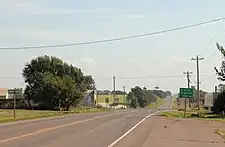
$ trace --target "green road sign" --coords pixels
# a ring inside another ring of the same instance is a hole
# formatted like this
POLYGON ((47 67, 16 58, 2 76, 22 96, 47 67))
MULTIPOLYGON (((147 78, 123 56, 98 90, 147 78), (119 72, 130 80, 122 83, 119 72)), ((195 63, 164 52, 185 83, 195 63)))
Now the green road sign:
POLYGON ((193 89, 191 88, 180 88, 180 93, 179 97, 182 98, 193 98, 193 89))

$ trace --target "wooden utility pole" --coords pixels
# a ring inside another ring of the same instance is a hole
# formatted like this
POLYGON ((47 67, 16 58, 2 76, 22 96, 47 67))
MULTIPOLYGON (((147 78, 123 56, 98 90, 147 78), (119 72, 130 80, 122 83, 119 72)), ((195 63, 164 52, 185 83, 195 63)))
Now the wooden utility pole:
MULTIPOLYGON (((192 74, 192 72, 188 71, 183 73, 187 75, 187 83, 189 89, 190 87, 190 74, 192 74)), ((185 108, 184 117, 186 117, 187 103, 187 98, 185 98, 185 108)), ((189 100, 189 107, 190 105, 190 98, 189 100)))
POLYGON ((115 105, 116 93, 116 85, 115 87, 116 83, 115 84, 116 80, 115 82, 115 76, 113 76, 113 91, 114 97, 113 104, 115 109, 115 105))
POLYGON ((190 78, 190 74, 192 74, 192 72, 188 71, 183 73, 187 75, 187 83, 189 89, 190 87, 190 82, 191 84, 190 78))
POLYGON ((123 86, 124 96, 124 108, 126 108, 126 97, 125 86, 123 86))
POLYGON ((199 81, 199 60, 203 60, 205 58, 197 56, 195 57, 197 58, 193 58, 190 60, 196 60, 197 66, 197 96, 198 106, 198 110, 200 110, 200 94, 199 81))
POLYGON ((217 92, 218 90, 216 85, 215 88, 214 101, 217 97, 217 92))
POLYGON ((16 92, 14 88, 13 94, 14 92, 13 97, 13 114, 15 120, 16 117, 16 92))

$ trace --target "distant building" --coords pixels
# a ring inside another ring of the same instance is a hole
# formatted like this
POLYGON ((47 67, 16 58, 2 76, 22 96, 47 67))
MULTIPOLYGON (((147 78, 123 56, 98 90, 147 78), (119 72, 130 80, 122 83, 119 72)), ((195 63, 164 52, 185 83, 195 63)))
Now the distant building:
POLYGON ((94 106, 96 103, 97 94, 97 90, 87 90, 89 91, 85 92, 84 97, 82 103, 83 106, 94 106))
POLYGON ((8 99, 8 88, 0 88, 0 99, 8 99))
POLYGON ((16 89, 16 91, 13 90, 15 89, 4 88, 0 88, 0 99, 13 99, 15 95, 16 97, 16 99, 22 99, 23 97, 23 91, 22 93, 23 89, 16 89))

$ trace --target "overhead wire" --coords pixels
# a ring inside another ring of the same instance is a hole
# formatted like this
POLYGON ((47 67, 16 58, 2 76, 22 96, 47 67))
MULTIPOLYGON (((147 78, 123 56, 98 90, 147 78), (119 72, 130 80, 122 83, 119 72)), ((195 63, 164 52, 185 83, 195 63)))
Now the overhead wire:
MULTIPOLYGON (((185 75, 161 75, 157 76, 136 76, 138 77, 130 76, 120 76, 116 77, 117 79, 126 80, 138 79, 142 79, 157 78, 176 78, 185 77, 185 75)), ((21 79, 24 77, 6 77, 2 76, 1 78, 0 76, 0 80, 9 80, 13 79, 11 80, 17 79, 21 79)), ((94 79, 104 80, 105 79, 110 79, 111 81, 112 77, 95 77, 94 79)), ((201 76, 215 76, 215 74, 201 74, 201 76)), ((191 75, 194 76, 195 76, 195 74, 191 75)))
MULTIPOLYGON (((216 49, 215 51, 206 58, 205 57, 206 60, 211 58, 215 55, 218 50, 216 49)), ((209 47, 212 43, 216 37, 216 35, 214 35, 211 40, 209 44, 208 45, 208 49, 209 47)), ((225 20, 222 20, 221 24, 219 28, 220 29, 221 29, 223 25, 225 20)))
POLYGON ((130 36, 121 37, 117 38, 107 39, 93 41, 81 42, 68 44, 64 44, 48 45, 33 46, 29 46, 11 47, 0 47, 0 50, 25 50, 32 49, 49 48, 66 47, 73 46, 88 45, 92 44, 96 44, 110 42, 124 40, 132 39, 137 38, 148 36, 160 34, 170 32, 186 29, 195 27, 211 23, 220 21, 225 19, 224 17, 216 19, 215 19, 198 23, 194 24, 188 25, 183 26, 169 29, 158 31, 149 33, 141 34, 130 36))

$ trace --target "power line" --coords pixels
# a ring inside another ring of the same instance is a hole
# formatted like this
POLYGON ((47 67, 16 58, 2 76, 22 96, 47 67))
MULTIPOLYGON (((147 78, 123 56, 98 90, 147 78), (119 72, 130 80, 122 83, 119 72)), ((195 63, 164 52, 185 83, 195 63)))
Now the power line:
MULTIPOLYGON (((211 55, 206 58, 206 60, 210 59, 211 58, 216 54, 218 50, 216 49, 211 55)), ((207 48, 210 48, 209 47, 216 37, 216 35, 214 35, 210 41, 207 48)), ((222 20, 221 25, 220 24, 219 29, 221 29, 223 25, 225 20, 222 20)), ((209 49, 207 49, 207 50, 208 50, 209 49)), ((207 52, 207 51, 206 50, 206 52, 207 52)))
POLYGON ((31 46, 12 47, 1 47, 0 50, 23 50, 32 49, 49 48, 63 47, 74 46, 87 45, 94 44, 110 42, 124 40, 130 39, 143 37, 148 36, 159 34, 170 32, 186 29, 203 25, 215 22, 220 21, 225 19, 224 17, 216 19, 207 21, 206 21, 194 24, 178 27, 164 30, 160 31, 153 32, 149 33, 135 35, 131 36, 119 37, 120 38, 107 39, 92 41, 82 42, 67 44, 49 45, 31 46))
MULTIPOLYGON (((216 34, 215 33, 213 37, 212 35, 212 39, 211 37, 210 41, 203 50, 205 54, 207 52, 210 46, 216 38, 216 34)), ((218 27, 218 31, 221 29, 224 23, 224 20, 222 20, 220 25, 218 27)))
MULTIPOLYGON (((142 79, 157 78, 178 78, 182 77, 183 79, 184 75, 162 75, 160 76, 139 76, 135 77, 129 76, 124 77, 118 76, 117 79, 126 80, 138 79, 142 79)), ((1 78, 0 76, 0 80, 20 80, 24 78, 22 77, 6 77, 2 76, 1 78)), ((109 77, 96 77, 93 79, 102 80, 109 80, 110 78, 110 80, 113 78, 109 77)), ((201 74, 201 76, 206 76, 207 78, 207 76, 211 77, 212 76, 216 76, 216 74, 201 74)), ((195 76, 197 75, 193 74, 191 75, 195 76)))

